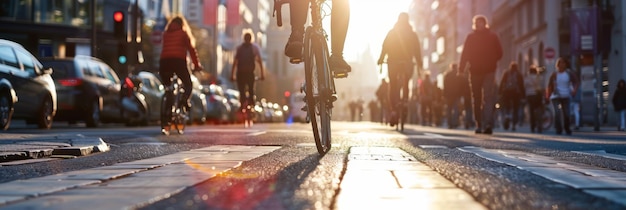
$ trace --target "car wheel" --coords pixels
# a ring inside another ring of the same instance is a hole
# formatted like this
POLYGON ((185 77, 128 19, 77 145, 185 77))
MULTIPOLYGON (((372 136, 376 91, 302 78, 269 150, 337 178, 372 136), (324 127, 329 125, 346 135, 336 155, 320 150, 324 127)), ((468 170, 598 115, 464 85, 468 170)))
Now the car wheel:
POLYGON ((13 112, 13 109, 10 103, 10 98, 8 94, 4 93, 0 93, 0 129, 3 130, 7 130, 10 124, 13 112))
POLYGON ((98 127, 100 122, 100 104, 99 100, 95 100, 91 105, 89 108, 90 112, 89 110, 87 117, 86 115, 86 123, 87 127, 98 127))
POLYGON ((46 97, 43 102, 39 111, 39 115, 37 118, 37 124, 38 128, 43 129, 50 129, 52 125, 53 119, 53 109, 54 109, 52 100, 48 97, 46 97))

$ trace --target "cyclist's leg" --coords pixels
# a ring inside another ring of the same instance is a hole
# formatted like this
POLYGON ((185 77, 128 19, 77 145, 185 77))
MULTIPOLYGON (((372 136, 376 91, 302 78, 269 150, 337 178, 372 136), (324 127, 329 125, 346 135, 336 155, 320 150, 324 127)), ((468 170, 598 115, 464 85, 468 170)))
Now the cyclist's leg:
POLYGON ((247 99, 248 98, 246 94, 247 93, 246 86, 246 82, 245 84, 244 79, 241 74, 240 76, 238 73, 236 82, 238 90, 240 91, 240 98, 244 103, 242 103, 242 104, 239 111, 241 111, 246 107, 244 106, 249 105, 245 103, 249 102, 247 99))
POLYGON ((350 12, 349 0, 333 0, 332 3, 331 26, 331 57, 330 61, 331 69, 336 73, 346 73, 351 71, 351 68, 343 58, 343 50, 349 24, 350 12))
POLYGON ((285 55, 292 58, 298 58, 302 57, 304 26, 307 18, 309 1, 299 0, 295 1, 290 1, 289 5, 290 9, 291 34, 287 43, 285 47, 285 55))
MULTIPOLYGON (((173 59, 161 59, 160 61, 160 65, 159 74, 162 79, 162 83, 165 87, 169 87, 171 84, 170 78, 172 77, 174 72, 173 71, 174 67, 173 63, 173 59)), ((169 110, 165 110, 167 106, 166 104, 162 104, 161 117, 161 125, 162 131, 165 135, 169 134, 169 114, 170 114, 169 110)), ((167 99, 166 98, 170 92, 168 89, 165 93, 163 97, 163 99, 167 99)), ((169 99, 167 102, 170 103, 169 99)))
POLYGON ((181 69, 176 71, 176 73, 179 77, 181 80, 183 84, 184 92, 181 99, 183 103, 181 104, 185 106, 188 111, 191 106, 190 99, 190 98, 192 91, 191 91, 193 87, 190 74, 186 67, 186 64, 183 60, 182 67, 177 69, 181 69))
POLYGON ((398 81, 398 77, 397 75, 399 71, 397 69, 397 65, 392 64, 388 64, 389 68, 389 87, 388 91, 389 109, 391 114, 391 118, 392 126, 397 122, 395 114, 397 114, 397 105, 399 101, 400 92, 400 81, 398 81))

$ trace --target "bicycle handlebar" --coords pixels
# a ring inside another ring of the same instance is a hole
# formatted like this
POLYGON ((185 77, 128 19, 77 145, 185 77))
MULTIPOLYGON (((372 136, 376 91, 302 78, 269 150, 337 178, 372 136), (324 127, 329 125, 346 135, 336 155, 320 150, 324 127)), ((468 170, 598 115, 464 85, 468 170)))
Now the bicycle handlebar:
POLYGON ((283 4, 289 3, 289 0, 274 0, 274 8, 273 17, 277 16, 277 26, 281 27, 283 25, 282 20, 282 13, 281 9, 283 4))

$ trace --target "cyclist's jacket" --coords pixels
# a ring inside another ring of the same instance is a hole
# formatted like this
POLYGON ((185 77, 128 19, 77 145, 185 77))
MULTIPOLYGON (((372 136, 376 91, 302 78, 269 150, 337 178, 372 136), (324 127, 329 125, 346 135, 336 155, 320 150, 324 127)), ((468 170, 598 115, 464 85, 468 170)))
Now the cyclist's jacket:
POLYGON ((163 34, 163 45, 161 54, 160 58, 177 58, 186 60, 187 55, 188 51, 193 61, 194 66, 199 66, 198 57, 197 53, 195 49, 192 45, 187 33, 183 30, 181 25, 176 24, 172 24, 168 26, 168 28, 163 34))
POLYGON ((393 29, 389 31, 383 43, 382 51, 380 55, 381 59, 386 55, 387 55, 387 63, 400 63, 405 62, 412 63, 412 60, 414 57, 418 64, 418 67, 421 67, 422 60, 421 55, 421 49, 419 40, 417 34, 414 32, 409 24, 396 24, 393 29))

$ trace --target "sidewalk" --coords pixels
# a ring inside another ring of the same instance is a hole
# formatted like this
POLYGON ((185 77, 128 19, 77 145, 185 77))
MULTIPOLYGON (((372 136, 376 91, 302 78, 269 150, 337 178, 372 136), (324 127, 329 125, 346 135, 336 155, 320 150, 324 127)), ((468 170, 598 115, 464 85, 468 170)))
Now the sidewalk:
POLYGON ((0 165, 7 165, 6 163, 11 161, 22 160, 60 157, 58 158, 68 157, 83 156, 98 152, 105 152, 110 150, 110 146, 100 138, 94 137, 87 137, 80 135, 44 135, 22 134, 3 134, 0 137, 0 165))

